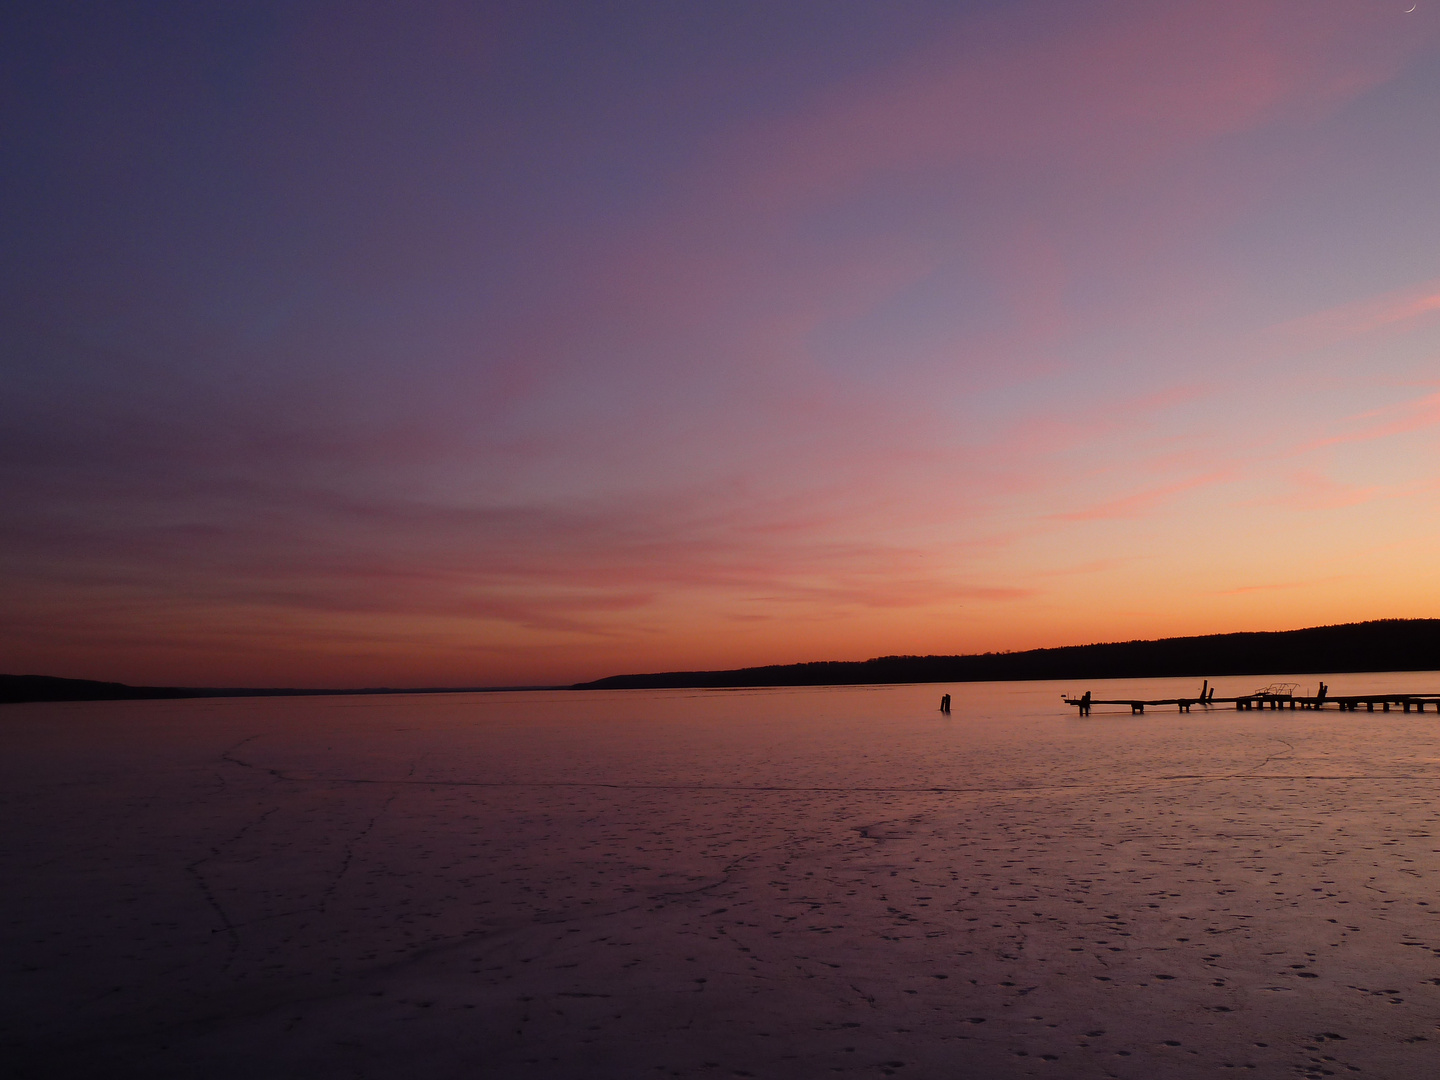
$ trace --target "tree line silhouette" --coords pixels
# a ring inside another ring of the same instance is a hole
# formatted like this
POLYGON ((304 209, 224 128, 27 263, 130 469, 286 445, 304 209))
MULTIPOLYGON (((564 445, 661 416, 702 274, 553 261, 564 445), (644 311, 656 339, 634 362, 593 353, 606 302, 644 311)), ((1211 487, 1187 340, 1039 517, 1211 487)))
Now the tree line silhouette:
POLYGON ((961 655, 889 656, 860 661, 826 661, 725 670, 619 675, 575 685, 578 689, 702 688, 1159 677, 1249 675, 1440 669, 1440 619, 1392 619, 1273 632, 1248 632, 1058 647, 1023 651, 961 655))

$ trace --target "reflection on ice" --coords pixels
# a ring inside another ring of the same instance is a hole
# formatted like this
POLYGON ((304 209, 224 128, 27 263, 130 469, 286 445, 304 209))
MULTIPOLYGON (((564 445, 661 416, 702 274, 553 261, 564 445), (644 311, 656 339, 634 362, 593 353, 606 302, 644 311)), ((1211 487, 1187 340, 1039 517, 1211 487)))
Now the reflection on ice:
MULTIPOLYGON (((0 909, 7 959, 2 1040, 23 1075, 391 1076, 907 1075, 1188 1077, 1229 1065, 1260 1075, 1424 1075, 1440 997, 1434 790, 1440 775, 1440 719, 1431 714, 1205 711, 1074 716, 1054 683, 971 685, 18 705, 4 710, 5 880, 0 909)), ((1325 677, 1336 694, 1440 687, 1435 673, 1325 677)), ((1193 694, 1194 679, 1096 683, 1096 698, 1193 694)))

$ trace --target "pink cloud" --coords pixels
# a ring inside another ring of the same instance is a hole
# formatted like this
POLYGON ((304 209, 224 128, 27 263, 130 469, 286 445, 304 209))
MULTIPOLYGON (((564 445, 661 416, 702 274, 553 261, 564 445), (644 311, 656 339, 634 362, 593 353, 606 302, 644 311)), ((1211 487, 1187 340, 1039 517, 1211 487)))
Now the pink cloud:
POLYGON ((1322 439, 1308 444, 1301 449, 1307 451, 1344 444, 1373 441, 1432 428, 1440 424, 1440 392, 1414 401, 1408 402, 1382 410, 1373 410, 1353 419, 1372 421, 1351 432, 1322 439))
POLYGON ((32 589, 103 589, 159 609, 179 601, 220 612, 281 610, 312 615, 343 614, 487 622, 597 639, 632 634, 666 598, 705 596, 707 605, 760 602, 787 613, 917 607, 952 601, 1006 602, 1030 595, 1023 587, 968 581, 927 548, 858 537, 845 541, 846 522, 811 505, 753 504, 732 499, 645 499, 607 505, 463 509, 410 502, 365 502, 276 489, 263 512, 253 500, 243 516, 215 499, 189 504, 185 521, 164 521, 175 512, 162 509, 153 522, 135 521, 135 510, 108 518, 93 513, 83 527, 40 509, 4 537, 11 557, 28 561, 27 581, 7 589, 7 602, 17 611, 32 589))
POLYGON ((1057 577, 1080 576, 1099 573, 1106 573, 1120 568, 1125 565, 1125 560, 1109 558, 1089 561, 1081 564, 1049 570, 1038 571, 1036 577, 1057 577))
POLYGON ((1074 522, 1123 519, 1141 517, 1171 497, 1189 491, 1233 480, 1236 474, 1234 470, 1224 470, 1188 480, 1153 488, 1115 499, 1081 510, 1049 515, 1051 520, 1074 522))
POLYGON ((1314 313, 1282 324, 1274 328, 1274 333, 1284 337, 1321 345, 1334 341, 1362 336, 1384 330, 1399 330, 1440 311, 1440 279, 1314 313))
POLYGON ((1263 500, 1265 505, 1286 505, 1304 509, 1334 509, 1360 505, 1382 497, 1382 489, 1377 486, 1357 486, 1340 483, 1312 470, 1303 470, 1294 473, 1288 478, 1293 490, 1278 498, 1263 500))
MULTIPOLYGON (((806 331, 837 318, 851 319, 930 273, 944 253, 919 239, 853 237, 832 252, 794 249, 794 233, 804 220, 877 184, 934 184, 962 199, 977 176, 987 184, 1031 183, 1042 158, 1045 183, 1082 175, 1110 196, 1137 183, 1137 172, 1192 145, 1292 114, 1329 109, 1391 76, 1423 44, 1422 35, 1402 35, 1362 5, 1330 2, 1307 5, 1301 19, 1282 5, 1235 3, 1183 6, 1122 3, 1087 5, 1071 20, 1059 15, 1039 34, 1018 38, 998 21, 969 20, 929 53, 717 138, 690 168, 673 175, 667 196, 624 230, 570 239, 564 258, 586 249, 593 254, 581 264, 562 265, 564 309, 534 311, 509 345, 488 350, 527 370, 531 388, 541 372, 591 367, 603 355, 611 377, 641 377, 668 359, 696 355, 697 333, 724 355, 727 372, 771 379, 804 366, 806 331), (725 340, 731 326, 788 328, 767 342, 725 340)), ((965 366, 981 372, 1069 326, 1066 294, 1078 271, 1056 237, 1055 217, 1068 213, 1063 199, 1051 199, 1040 214, 1003 236, 981 237, 978 250, 1014 312, 1003 334, 970 343, 965 366)))
POLYGON ((1277 583, 1270 583, 1245 586, 1219 591, 1214 595, 1223 596, 1236 596, 1267 592, 1309 589, 1350 579, 1345 574, 1306 580, 1277 583))
POLYGON ((1424 46, 1423 35, 1399 35, 1375 8, 1333 0, 1296 11, 1286 5, 1231 2, 1194 5, 1115 3, 1092 5, 1079 25, 1056 15, 1050 37, 1009 42, 970 23, 954 39, 939 42, 927 57, 859 86, 842 88, 810 110, 752 136, 737 156, 762 163, 744 190, 763 204, 779 205, 853 192, 870 177, 979 161, 1029 163, 1043 154, 1048 167, 1065 158, 1108 179, 1185 144, 1256 127, 1289 110, 1323 111, 1393 76, 1405 59, 1424 46))

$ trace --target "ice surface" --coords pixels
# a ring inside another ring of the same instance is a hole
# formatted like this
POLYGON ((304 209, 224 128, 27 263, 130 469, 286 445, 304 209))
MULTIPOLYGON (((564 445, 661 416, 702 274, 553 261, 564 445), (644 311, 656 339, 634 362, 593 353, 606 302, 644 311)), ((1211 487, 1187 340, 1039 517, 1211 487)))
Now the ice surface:
MULTIPOLYGON (((1 1055, 14 1076, 399 1077, 1215 1077, 1430 1077, 1440 1071, 1440 899, 1436 887, 1440 716, 1373 713, 1108 711, 1083 720, 1059 703, 1060 690, 1157 697, 1194 692, 1191 680, 1139 682, 226 700, 22 705, 0 710, 1 1055), (944 691, 955 698, 951 717, 936 711, 944 691)), ((1333 693, 1440 688, 1440 675, 1326 676, 1333 693)), ((1220 680, 1222 696, 1271 680, 1220 680)))

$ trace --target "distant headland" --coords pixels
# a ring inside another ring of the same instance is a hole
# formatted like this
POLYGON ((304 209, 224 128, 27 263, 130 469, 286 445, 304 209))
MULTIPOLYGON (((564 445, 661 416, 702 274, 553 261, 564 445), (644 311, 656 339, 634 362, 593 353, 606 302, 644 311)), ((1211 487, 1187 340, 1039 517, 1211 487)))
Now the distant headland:
POLYGON ((1162 677, 1189 677, 1440 669, 1440 619, 1392 619, 1273 632, 1249 632, 1070 646, 1013 652, 942 656, 889 656, 860 661, 827 661, 726 670, 619 675, 575 685, 577 689, 729 688, 747 687, 1162 677))

